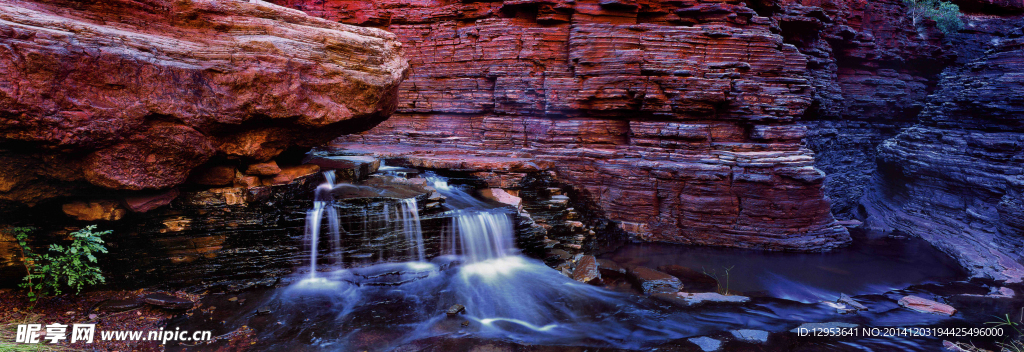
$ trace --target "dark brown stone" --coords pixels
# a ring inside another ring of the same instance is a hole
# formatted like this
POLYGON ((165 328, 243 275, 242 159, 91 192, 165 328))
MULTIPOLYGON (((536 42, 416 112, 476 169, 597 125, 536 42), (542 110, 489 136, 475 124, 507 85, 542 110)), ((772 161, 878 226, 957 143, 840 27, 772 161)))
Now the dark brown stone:
POLYGON ((584 255, 580 260, 576 262, 575 267, 572 273, 572 279, 579 282, 588 283, 592 282, 596 280, 600 280, 601 276, 596 258, 590 255, 584 255))

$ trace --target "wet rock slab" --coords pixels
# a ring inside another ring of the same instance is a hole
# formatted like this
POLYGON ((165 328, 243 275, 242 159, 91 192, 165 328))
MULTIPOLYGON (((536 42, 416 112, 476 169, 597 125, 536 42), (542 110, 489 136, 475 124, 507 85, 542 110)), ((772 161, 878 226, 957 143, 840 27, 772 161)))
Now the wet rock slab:
POLYGON ((664 293, 674 293, 679 291, 683 286, 682 282, 677 278, 666 273, 642 266, 638 266, 628 271, 628 275, 633 283, 645 294, 664 293))
POLYGON ((653 298, 680 306, 685 307, 697 306, 707 304, 718 304, 741 303, 745 303, 750 301, 750 297, 740 296, 724 295, 712 292, 698 293, 679 292, 677 293, 658 293, 651 296, 653 298))
POLYGON ((899 305, 919 312, 932 314, 947 315, 951 316, 958 311, 953 307, 942 303, 915 296, 905 296, 898 301, 899 305))
POLYGON ((722 346, 722 341, 718 340, 708 337, 697 337, 686 340, 696 345, 704 352, 710 352, 719 351, 722 346))
POLYGON ((731 334, 737 339, 741 341, 760 344, 768 342, 769 332, 761 330, 743 329, 731 331, 731 334))
POLYGON ((167 309, 176 310, 182 310, 191 308, 194 304, 194 302, 164 293, 154 293, 143 297, 143 301, 148 304, 167 309))

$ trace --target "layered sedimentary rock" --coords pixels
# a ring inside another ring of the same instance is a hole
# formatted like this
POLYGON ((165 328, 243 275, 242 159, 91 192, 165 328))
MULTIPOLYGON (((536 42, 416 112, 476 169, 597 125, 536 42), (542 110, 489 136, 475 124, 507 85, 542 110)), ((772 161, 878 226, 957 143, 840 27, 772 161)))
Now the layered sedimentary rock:
POLYGON ((957 41, 958 62, 942 73, 939 89, 930 97, 918 123, 883 143, 879 149, 878 170, 874 178, 874 188, 864 196, 865 213, 870 217, 868 225, 899 230, 921 236, 955 257, 976 275, 1014 281, 1024 279, 1024 153, 1024 102, 1020 94, 1024 87, 1024 17, 969 16, 962 38, 957 41))
POLYGON ((197 180, 235 179, 236 169, 246 170, 246 164, 268 162, 287 150, 310 147, 344 134, 364 131, 384 119, 395 109, 397 89, 409 67, 393 34, 373 28, 360 28, 308 16, 298 11, 263 2, 231 1, 110 0, 85 2, 68 0, 2 1, 0 13, 0 164, 0 201, 34 204, 53 197, 110 195, 109 190, 140 191, 165 190, 185 182, 191 174, 197 180), (192 171, 207 163, 202 176, 192 171))
POLYGON ((807 146, 815 152, 815 166, 826 173, 825 192, 831 199, 834 216, 845 219, 851 217, 875 167, 876 148, 882 141, 895 135, 903 128, 912 124, 923 105, 924 98, 934 89, 938 73, 950 60, 950 51, 942 42, 944 35, 934 28, 934 22, 923 18, 916 21, 910 16, 906 3, 901 0, 889 0, 865 2, 834 0, 830 1, 760 1, 759 12, 778 21, 782 36, 807 56, 810 80, 815 89, 814 104, 801 118, 801 123, 808 127, 807 146))
POLYGON ((555 171, 559 179, 577 187, 623 228, 643 239, 756 248, 809 250, 831 248, 850 240, 845 230, 834 222, 821 187, 825 176, 815 168, 812 153, 800 143, 807 130, 795 121, 811 107, 814 97, 805 56, 778 34, 777 20, 765 17, 738 1, 450 1, 385 1, 373 2, 282 0, 276 2, 340 22, 376 26, 395 33, 406 47, 414 73, 401 87, 397 114, 373 131, 344 139, 337 147, 401 157, 420 167, 449 167, 466 171, 498 171, 494 186, 516 178, 514 174, 539 170, 555 171))

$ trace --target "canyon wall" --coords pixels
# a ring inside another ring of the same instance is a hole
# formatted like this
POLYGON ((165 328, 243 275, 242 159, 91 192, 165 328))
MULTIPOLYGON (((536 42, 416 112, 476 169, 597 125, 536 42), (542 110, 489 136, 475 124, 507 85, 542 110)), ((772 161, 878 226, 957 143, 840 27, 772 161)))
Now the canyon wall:
POLYGON ((1024 15, 997 16, 976 14, 969 16, 961 38, 956 39, 957 62, 942 73, 938 90, 930 96, 918 122, 879 146, 878 167, 871 190, 865 194, 863 201, 869 226, 885 229, 896 229, 923 237, 956 258, 976 275, 1019 282, 1024 278, 1024 143, 1024 100, 1020 94, 1024 87, 1024 15))
POLYGON ((932 20, 920 19, 916 25, 903 0, 863 1, 788 1, 762 5, 763 11, 778 19, 782 35, 808 57, 808 73, 815 90, 813 105, 801 118, 801 124, 808 127, 807 146, 815 152, 815 165, 826 174, 824 188, 832 203, 833 214, 838 218, 850 219, 874 172, 877 146, 914 122, 926 96, 935 88, 938 73, 950 62, 953 56, 947 44, 943 44, 944 35, 936 29, 932 20))
POLYGON ((468 163, 446 162, 462 158, 491 166, 509 156, 519 164, 533 162, 581 188, 614 220, 642 239, 774 249, 818 249, 836 246, 849 238, 829 215, 829 196, 836 202, 832 209, 846 218, 860 196, 872 172, 876 145, 911 122, 947 57, 932 25, 914 26, 901 1, 864 2, 614 1, 392 1, 376 2, 280 0, 281 4, 332 20, 392 30, 407 46, 414 73, 402 86, 397 116, 370 132, 342 139, 336 147, 406 158, 430 159, 415 164, 457 166, 464 169, 486 170, 468 163))
MULTIPOLYGON (((227 1, 113 0, 86 2, 67 0, 13 1, 0 1, 0 103, 0 164, 0 200, 5 211, 22 204, 34 205, 57 197, 110 198, 110 202, 146 191, 163 192, 192 179, 202 184, 230 183, 238 167, 244 172, 248 164, 271 162, 282 153, 295 148, 303 152, 343 134, 364 131, 387 117, 395 109, 397 88, 409 69, 400 45, 392 34, 376 29, 351 26, 308 16, 298 11, 262 2, 227 1), (228 181, 203 182, 211 172, 228 181)), ((69 214, 80 214, 85 206, 71 206, 69 214)), ((255 172, 264 177, 275 173, 255 172)))

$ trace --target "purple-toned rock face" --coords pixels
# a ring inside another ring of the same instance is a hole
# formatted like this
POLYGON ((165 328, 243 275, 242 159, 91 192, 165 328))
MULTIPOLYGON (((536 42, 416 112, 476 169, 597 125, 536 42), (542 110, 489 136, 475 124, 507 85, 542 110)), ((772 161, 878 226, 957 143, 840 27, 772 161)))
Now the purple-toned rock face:
POLYGON ((938 90, 930 97, 918 123, 879 146, 879 166, 873 189, 865 195, 863 202, 871 225, 919 235, 955 257, 976 275, 1020 282, 1024 276, 1024 199, 1024 106, 1019 95, 1024 86, 1024 16, 1005 17, 968 17, 968 34, 958 44, 962 58, 942 74, 938 90))
POLYGON ((0 1, 0 30, 0 134, 0 162, 9 166, 0 171, 0 200, 35 203, 54 196, 76 195, 75 190, 98 187, 119 190, 165 189, 185 182, 191 171, 212 158, 239 160, 242 164, 269 161, 290 147, 311 147, 341 135, 365 130, 394 111, 397 88, 408 69, 400 44, 392 34, 380 30, 355 27, 307 16, 297 11, 262 2, 232 1, 179 2, 164 0, 110 0, 83 2, 66 0, 0 1))
POLYGON ((776 32, 777 22, 738 1, 380 1, 376 2, 280 0, 276 2, 316 15, 350 24, 372 25, 395 33, 405 46, 415 73, 401 86, 397 115, 368 133, 343 139, 341 147, 405 158, 411 165, 481 172, 493 187, 514 187, 523 172, 554 170, 560 179, 579 188, 622 228, 646 240, 784 250, 816 250, 833 248, 849 241, 848 232, 834 221, 822 190, 823 174, 815 168, 812 153, 800 143, 807 130, 795 122, 812 104, 814 96, 807 58, 776 32))

